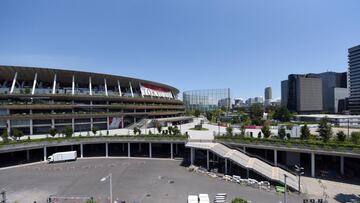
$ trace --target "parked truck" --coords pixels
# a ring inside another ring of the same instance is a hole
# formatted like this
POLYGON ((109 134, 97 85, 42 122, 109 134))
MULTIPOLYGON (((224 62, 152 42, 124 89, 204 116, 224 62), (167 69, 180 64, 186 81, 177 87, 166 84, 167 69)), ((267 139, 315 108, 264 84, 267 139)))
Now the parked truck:
POLYGON ((53 155, 49 156, 47 160, 48 160, 48 163, 59 162, 65 161, 76 160, 77 158, 77 151, 68 151, 66 152, 62 152, 54 153, 53 155))

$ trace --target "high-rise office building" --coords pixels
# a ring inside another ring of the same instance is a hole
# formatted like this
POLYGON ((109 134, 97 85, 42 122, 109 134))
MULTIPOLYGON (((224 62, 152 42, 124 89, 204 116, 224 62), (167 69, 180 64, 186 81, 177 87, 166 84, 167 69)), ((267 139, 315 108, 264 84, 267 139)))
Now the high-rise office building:
POLYGON ((266 87, 265 90, 265 100, 271 100, 272 98, 272 88, 270 87, 266 87))
POLYGON ((305 113, 320 112, 322 111, 322 79, 309 74, 308 75, 292 74, 288 76, 288 81, 282 81, 282 104, 286 104, 287 107, 290 111, 295 112, 305 113))
POLYGON ((349 100, 349 109, 351 114, 360 114, 360 45, 359 45, 349 49, 348 51, 349 77, 349 87, 350 91, 349 100))

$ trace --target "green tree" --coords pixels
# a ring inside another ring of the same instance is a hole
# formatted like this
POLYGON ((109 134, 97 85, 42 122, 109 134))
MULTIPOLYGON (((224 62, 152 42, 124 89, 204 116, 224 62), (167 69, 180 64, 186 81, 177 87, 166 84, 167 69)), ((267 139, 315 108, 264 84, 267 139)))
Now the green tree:
POLYGON ((305 140, 309 139, 311 134, 309 129, 307 125, 306 124, 302 126, 300 130, 301 131, 300 134, 300 139, 305 140))
POLYGON ((160 135, 162 131, 162 127, 160 123, 157 125, 156 126, 157 130, 160 135))
POLYGON ((280 106, 282 107, 279 107, 275 109, 273 114, 272 117, 273 119, 278 120, 282 122, 289 122, 292 117, 292 115, 288 109, 284 106, 280 106))
POLYGON ((261 132, 259 130, 257 137, 259 139, 261 139, 261 132))
POLYGON ((246 128, 245 130, 245 125, 241 125, 240 130, 240 136, 244 137, 245 136, 246 128))
POLYGON ((7 129, 4 129, 1 135, 2 140, 5 144, 6 143, 9 141, 9 137, 7 129))
POLYGON ((55 136, 57 133, 57 129, 56 128, 52 128, 49 130, 49 134, 53 137, 55 137, 55 136))
POLYGON ((254 125, 260 125, 262 124, 262 120, 264 111, 262 106, 259 104, 253 104, 250 108, 250 116, 251 120, 254 125))
POLYGON ((24 135, 22 131, 18 129, 13 129, 13 133, 12 133, 15 140, 18 140, 24 135))
POLYGON ((261 130, 264 136, 264 138, 269 138, 271 134, 270 127, 268 123, 269 122, 265 122, 261 130))
POLYGON ((73 133, 73 131, 71 127, 67 126, 64 128, 63 127, 62 134, 65 135, 66 138, 68 138, 72 137, 73 133))
POLYGON ((360 132, 352 132, 351 135, 351 141, 355 144, 360 144, 360 132))
POLYGON ((286 131, 284 127, 282 125, 278 130, 278 135, 281 140, 285 140, 284 139, 286 135, 286 131))
POLYGON ((94 126, 91 130, 94 135, 96 135, 98 130, 97 127, 94 126))
POLYGON ((195 109, 194 114, 195 117, 199 117, 201 113, 199 109, 195 109))
POLYGON ((322 119, 321 117, 319 124, 317 132, 318 132, 320 137, 322 137, 323 141, 326 142, 331 138, 332 134, 332 129, 331 124, 328 123, 328 119, 327 117, 323 117, 322 119))
POLYGON ((170 136, 173 132, 173 127, 171 126, 168 127, 169 134, 170 136))
POLYGON ((346 138, 346 136, 344 132, 345 131, 338 131, 336 135, 337 135, 337 141, 342 142, 344 142, 346 138))
POLYGON ((232 136, 233 134, 233 129, 231 125, 229 125, 226 129, 226 131, 228 136, 232 136))

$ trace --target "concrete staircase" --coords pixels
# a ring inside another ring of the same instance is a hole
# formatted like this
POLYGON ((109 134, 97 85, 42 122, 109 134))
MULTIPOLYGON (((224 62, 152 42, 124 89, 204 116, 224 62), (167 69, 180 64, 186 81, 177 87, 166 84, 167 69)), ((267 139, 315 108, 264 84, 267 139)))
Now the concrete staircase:
POLYGON ((209 150, 214 153, 223 158, 229 159, 234 162, 240 166, 244 168, 249 169, 261 175, 270 180, 284 184, 284 175, 288 176, 287 177, 287 186, 295 190, 298 190, 298 180, 297 176, 279 167, 273 166, 268 163, 257 158, 252 157, 240 151, 232 149, 220 143, 204 142, 196 142, 190 141, 186 143, 186 147, 198 149, 209 150))

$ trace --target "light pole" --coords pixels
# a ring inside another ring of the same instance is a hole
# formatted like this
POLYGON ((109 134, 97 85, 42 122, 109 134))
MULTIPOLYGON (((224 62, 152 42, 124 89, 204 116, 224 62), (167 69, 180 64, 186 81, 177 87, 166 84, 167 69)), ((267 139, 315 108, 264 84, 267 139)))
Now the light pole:
POLYGON ((284 189, 284 203, 287 203, 287 184, 286 180, 288 176, 285 174, 284 175, 284 186, 285 184, 284 189))
POLYGON ((302 174, 303 176, 304 172, 303 173, 304 168, 303 167, 296 165, 295 164, 295 169, 299 177, 298 182, 298 192, 301 193, 301 190, 300 183, 301 185, 300 180, 302 174))
POLYGON ((101 182, 103 182, 107 180, 109 177, 110 187, 110 203, 113 203, 112 192, 112 173, 110 173, 110 174, 100 179, 101 182))

